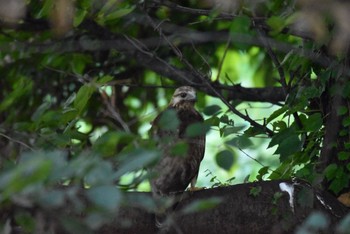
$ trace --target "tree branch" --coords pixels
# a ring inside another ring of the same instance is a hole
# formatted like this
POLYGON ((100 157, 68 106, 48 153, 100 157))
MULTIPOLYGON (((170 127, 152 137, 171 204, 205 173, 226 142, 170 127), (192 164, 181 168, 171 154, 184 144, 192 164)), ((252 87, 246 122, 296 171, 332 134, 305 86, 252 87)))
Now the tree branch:
MULTIPOLYGON (((229 233, 253 233, 257 234, 280 233, 295 233, 297 229, 301 227, 308 216, 314 212, 319 212, 324 214, 330 225, 325 228, 325 233, 333 233, 336 225, 347 213, 348 209, 338 202, 335 198, 324 192, 316 190, 309 185, 300 181, 264 181, 224 187, 219 187, 212 189, 206 189, 190 193, 185 192, 181 200, 171 215, 172 223, 184 233, 206 233, 210 234, 229 233), (286 190, 282 190, 281 184, 293 188, 292 198, 286 190), (210 206, 210 201, 219 201, 223 201, 216 206, 210 206), (250 192, 255 188, 260 189, 255 196, 250 192), (196 211, 195 207, 206 207, 208 208, 196 211), (202 201, 203 206, 198 205, 202 201), (276 194, 282 195, 278 198, 276 194), (196 202, 198 206, 193 206, 196 202), (304 207, 301 202, 305 202, 304 207)), ((140 201, 151 195, 146 193, 129 193, 129 203, 135 207, 123 207, 118 216, 108 225, 99 230, 99 233, 156 233, 154 215, 150 212, 145 211, 139 201, 140 201)), ((169 233, 177 233, 173 228, 169 233)))

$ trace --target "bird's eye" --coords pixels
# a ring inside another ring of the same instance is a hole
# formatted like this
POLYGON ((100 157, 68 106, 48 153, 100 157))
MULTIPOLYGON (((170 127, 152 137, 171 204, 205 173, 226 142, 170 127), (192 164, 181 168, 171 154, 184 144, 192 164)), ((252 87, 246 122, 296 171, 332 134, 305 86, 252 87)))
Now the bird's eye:
POLYGON ((186 93, 182 93, 179 95, 183 98, 184 98, 188 95, 186 93))

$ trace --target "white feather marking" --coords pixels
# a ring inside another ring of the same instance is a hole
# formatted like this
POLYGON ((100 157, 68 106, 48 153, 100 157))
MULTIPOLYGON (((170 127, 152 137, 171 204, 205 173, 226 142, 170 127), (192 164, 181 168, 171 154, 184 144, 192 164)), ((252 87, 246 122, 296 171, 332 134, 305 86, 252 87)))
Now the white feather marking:
POLYGON ((281 191, 286 192, 289 194, 289 203, 293 213, 294 213, 294 186, 292 184, 288 184, 288 183, 283 182, 279 184, 279 189, 280 187, 281 191))

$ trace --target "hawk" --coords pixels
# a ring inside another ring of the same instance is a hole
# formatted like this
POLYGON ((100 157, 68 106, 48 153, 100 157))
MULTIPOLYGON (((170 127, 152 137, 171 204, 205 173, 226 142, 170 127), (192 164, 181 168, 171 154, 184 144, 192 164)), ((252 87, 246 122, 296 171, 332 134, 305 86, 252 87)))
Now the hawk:
POLYGON ((200 164, 204 156, 205 150, 205 133, 197 134, 194 136, 189 136, 185 130, 191 125, 197 123, 203 123, 203 118, 199 112, 194 107, 196 100, 196 92, 194 88, 187 86, 183 86, 176 89, 167 108, 156 117, 152 123, 152 127, 153 135, 159 139, 160 148, 162 151, 162 155, 159 161, 153 169, 155 176, 151 181, 151 188, 154 196, 162 196, 182 192, 191 184, 191 188, 194 188, 198 175, 200 164), (163 115, 167 111, 172 111, 176 114, 177 118, 170 118, 170 120, 177 121, 177 126, 173 129, 165 129, 159 126, 163 115), (181 141, 187 145, 187 151, 182 155, 174 155, 172 152, 172 147, 181 141))

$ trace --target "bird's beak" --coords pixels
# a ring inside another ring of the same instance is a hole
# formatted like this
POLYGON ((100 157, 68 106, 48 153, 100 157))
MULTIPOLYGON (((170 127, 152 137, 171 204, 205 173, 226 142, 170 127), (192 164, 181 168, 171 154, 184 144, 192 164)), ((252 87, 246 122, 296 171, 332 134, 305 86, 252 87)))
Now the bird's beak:
POLYGON ((195 102, 197 101, 197 96, 195 95, 191 95, 191 97, 189 99, 190 101, 195 102))

